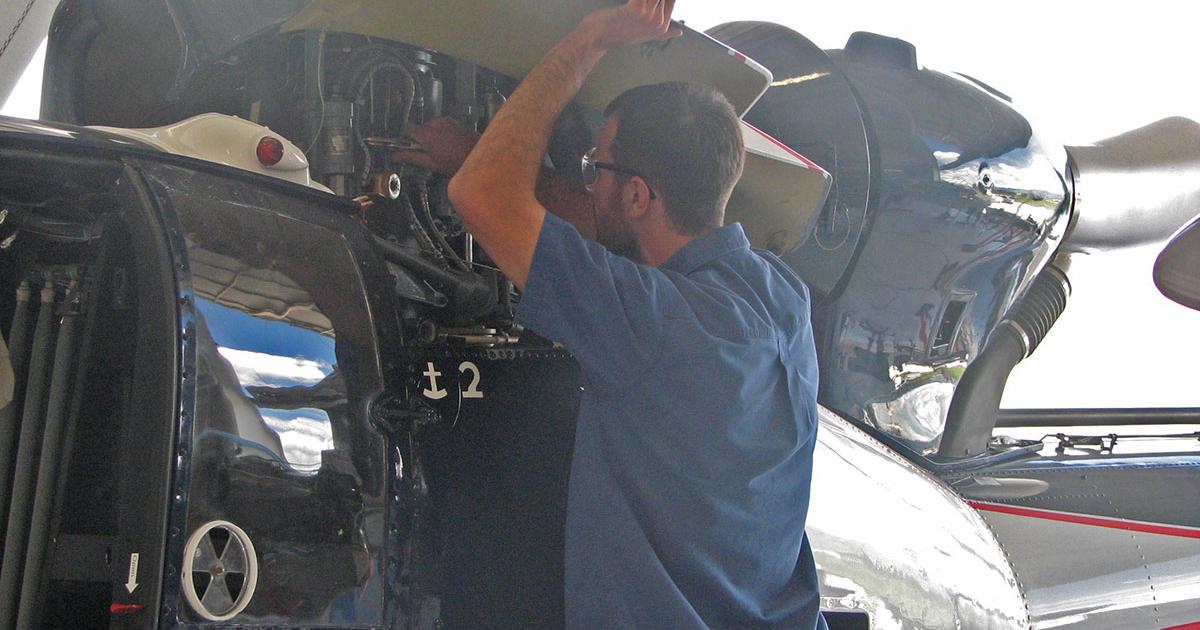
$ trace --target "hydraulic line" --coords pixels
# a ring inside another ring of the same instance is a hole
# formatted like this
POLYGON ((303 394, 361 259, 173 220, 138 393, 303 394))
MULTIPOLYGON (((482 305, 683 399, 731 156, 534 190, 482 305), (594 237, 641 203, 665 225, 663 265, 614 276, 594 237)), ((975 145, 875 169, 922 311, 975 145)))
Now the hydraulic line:
POLYGON ((55 351, 40 461, 37 471, 37 479, 20 595, 17 628, 37 627, 36 608, 42 589, 42 579, 51 524, 51 519, 63 450, 63 439, 68 421, 67 404, 71 392, 78 348, 81 303, 78 283, 72 279, 67 291, 68 298, 60 325, 55 351))
POLYGON ((441 267, 448 268, 447 262, 442 251, 434 242, 421 221, 407 191, 402 191, 398 200, 406 216, 409 226, 421 249, 435 257, 441 267))
POLYGON ((15 464, 10 502, 5 527, 4 553, 0 567, 0 628, 11 628, 15 620, 17 594, 26 547, 34 481, 43 425, 48 372, 52 356, 54 335, 54 277, 48 273, 40 297, 39 312, 35 329, 15 464))
MULTIPOLYGON (((374 110, 373 95, 369 95, 375 77, 378 73, 388 70, 398 70, 403 79, 402 92, 402 107, 400 119, 402 125, 407 122, 415 106, 423 107, 423 97, 418 81, 418 71, 401 55, 382 46, 370 46, 365 49, 357 61, 351 64, 347 72, 348 78, 341 91, 345 95, 353 99, 356 107, 367 104, 370 110, 370 114, 355 113, 356 118, 373 118, 374 110)), ((352 130, 355 144, 364 155, 364 163, 359 182, 360 186, 364 186, 370 181, 370 150, 365 138, 371 135, 368 130, 359 129, 359 124, 355 124, 352 130)), ((383 135, 387 135, 385 112, 384 128, 379 130, 383 135)))
POLYGON ((16 300, 12 324, 9 330, 9 343, 10 359, 14 374, 13 397, 9 404, 0 410, 0 535, 3 535, 3 524, 8 508, 9 486, 11 478, 14 442, 18 431, 17 419, 23 397, 23 391, 26 381, 26 366, 30 353, 28 329, 28 320, 31 290, 28 280, 22 280, 16 292, 16 300))
POLYGON ((464 272, 471 271, 469 267, 457 254, 438 229, 434 221, 429 195, 428 185, 422 181, 418 186, 418 195, 422 210, 428 230, 432 233, 446 258, 459 270, 464 272))
POLYGON ((363 50, 362 56, 353 64, 348 73, 348 79, 342 91, 346 96, 352 96, 358 103, 366 100, 366 91, 370 86, 374 75, 385 70, 399 70, 404 79, 401 121, 407 121, 415 105, 423 102, 418 86, 417 77, 418 71, 402 55, 381 46, 372 46, 363 50), (382 57, 387 61, 378 61, 382 57))

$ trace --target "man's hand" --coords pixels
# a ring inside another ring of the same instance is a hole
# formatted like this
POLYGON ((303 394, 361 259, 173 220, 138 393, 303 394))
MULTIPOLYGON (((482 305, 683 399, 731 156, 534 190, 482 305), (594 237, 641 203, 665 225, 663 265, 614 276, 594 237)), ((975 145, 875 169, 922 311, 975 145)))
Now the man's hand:
MULTIPOLYGON (((422 167, 440 175, 449 176, 455 175, 480 138, 472 129, 453 118, 443 117, 431 120, 425 124, 410 123, 406 128, 406 133, 420 148, 396 151, 392 155, 392 159, 422 167)), ((595 238, 596 230, 591 198, 578 180, 543 168, 538 177, 535 194, 539 202, 552 212, 571 223, 587 238, 595 238)))
POLYGON ((585 16, 581 22, 578 30, 588 35, 596 46, 605 51, 624 46, 668 39, 680 36, 684 32, 681 28, 672 25, 671 16, 676 0, 630 0, 626 4, 614 7, 598 10, 585 16))
POLYGON ((546 211, 535 195, 542 160, 547 149, 555 120, 578 92, 586 78, 607 51, 617 47, 667 39, 681 35, 683 30, 669 21, 676 0, 630 0, 625 5, 589 13, 575 29, 546 54, 519 84, 449 183, 448 194, 466 227, 514 284, 523 290, 531 267, 546 211))
POLYGON ((479 136, 476 132, 453 118, 443 117, 431 120, 425 124, 410 123, 405 130, 406 134, 422 148, 418 149, 393 152, 393 159, 419 166, 441 175, 452 176, 459 170, 468 155, 478 142, 479 136))

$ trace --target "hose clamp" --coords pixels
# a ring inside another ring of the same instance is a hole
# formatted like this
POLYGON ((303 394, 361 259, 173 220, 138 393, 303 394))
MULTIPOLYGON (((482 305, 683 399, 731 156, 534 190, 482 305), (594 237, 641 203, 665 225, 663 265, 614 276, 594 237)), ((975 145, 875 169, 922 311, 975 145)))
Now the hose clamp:
POLYGON ((1002 322, 1009 325, 1018 335, 1024 347, 1024 357, 1026 358, 1031 354, 1032 348, 1032 339, 1025 328, 1019 324, 1016 320, 1011 319, 1007 319, 1002 322))

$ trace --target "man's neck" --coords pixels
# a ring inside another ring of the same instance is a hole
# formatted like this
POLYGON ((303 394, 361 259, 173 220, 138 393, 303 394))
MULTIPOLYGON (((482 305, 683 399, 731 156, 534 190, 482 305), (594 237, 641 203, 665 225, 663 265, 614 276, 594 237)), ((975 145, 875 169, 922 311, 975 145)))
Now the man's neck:
POLYGON ((653 238, 639 240, 639 246, 642 262, 655 267, 659 267, 672 257, 678 251, 694 240, 706 234, 712 230, 707 230, 699 234, 695 235, 682 234, 677 232, 668 232, 656 234, 653 238))

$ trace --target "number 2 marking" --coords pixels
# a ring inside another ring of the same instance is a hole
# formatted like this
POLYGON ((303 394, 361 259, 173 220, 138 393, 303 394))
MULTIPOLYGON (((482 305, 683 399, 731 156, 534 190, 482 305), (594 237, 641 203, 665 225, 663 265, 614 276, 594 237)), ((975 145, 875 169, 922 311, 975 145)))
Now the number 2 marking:
POLYGON ((480 399, 484 398, 484 392, 478 389, 481 379, 481 375, 478 367, 473 362, 463 361, 458 368, 461 375, 469 370, 472 374, 472 379, 466 390, 462 392, 462 398, 480 399))

